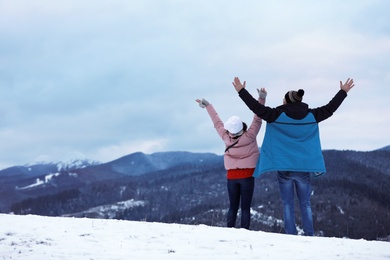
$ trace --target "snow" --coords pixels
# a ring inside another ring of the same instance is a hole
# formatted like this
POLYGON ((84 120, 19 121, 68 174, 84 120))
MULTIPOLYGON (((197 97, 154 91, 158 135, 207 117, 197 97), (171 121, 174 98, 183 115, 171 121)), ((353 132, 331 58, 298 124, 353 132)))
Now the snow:
MULTIPOLYGON (((29 185, 22 187, 15 186, 17 187, 14 187, 18 190, 25 190, 38 187, 39 186, 46 184, 51 183, 55 176, 56 177, 57 177, 61 175, 61 173, 57 172, 58 173, 53 173, 46 175, 42 177, 42 180, 39 178, 36 179, 35 182, 29 185)), ((70 173, 63 173, 63 174, 67 174, 68 176, 76 178, 78 175, 77 173, 73 173, 69 172, 70 173)))
POLYGON ((47 217, 31 215, 18 215, 0 214, 0 259, 20 259, 24 260, 39 259, 64 259, 68 260, 77 259, 157 259, 161 260, 170 259, 285 259, 301 259, 390 259, 390 244, 386 242, 332 238, 295 236, 238 229, 234 229, 196 225, 169 224, 116 220, 58 217, 47 217))
POLYGON ((40 180, 38 177, 36 180, 36 182, 30 185, 23 187, 16 187, 16 189, 20 190, 32 188, 48 183, 54 178, 52 177, 56 177, 60 175, 60 173, 52 173, 54 174, 49 174, 43 177, 44 180, 40 180))
POLYGON ((64 160, 61 161, 56 163, 58 171, 65 171, 71 169, 77 169, 84 168, 88 166, 100 164, 99 162, 92 160, 90 160, 85 157, 80 158, 74 157, 72 157, 72 158, 64 160))
MULTIPOLYGON (((142 207, 146 205, 146 201, 136 201, 133 199, 130 200, 117 202, 113 204, 108 204, 96 207, 90 208, 89 210, 83 211, 75 215, 95 214, 99 216, 101 218, 107 218, 111 219, 115 217, 116 213, 116 212, 120 211, 124 211, 124 210, 142 206, 142 207)), ((70 217, 70 215, 66 214, 65 217, 70 217)))

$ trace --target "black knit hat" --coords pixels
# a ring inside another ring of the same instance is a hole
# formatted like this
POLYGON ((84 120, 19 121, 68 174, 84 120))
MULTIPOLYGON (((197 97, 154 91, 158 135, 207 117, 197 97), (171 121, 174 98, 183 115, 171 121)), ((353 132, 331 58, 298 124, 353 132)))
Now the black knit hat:
POLYGON ((285 99, 287 103, 301 102, 304 94, 304 90, 302 89, 297 90, 299 91, 288 91, 285 95, 285 99))

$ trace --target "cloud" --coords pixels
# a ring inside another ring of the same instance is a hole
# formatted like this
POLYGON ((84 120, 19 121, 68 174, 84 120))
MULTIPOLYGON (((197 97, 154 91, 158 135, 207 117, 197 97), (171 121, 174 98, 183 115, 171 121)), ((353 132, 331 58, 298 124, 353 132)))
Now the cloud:
POLYGON ((148 154, 149 153, 156 152, 162 149, 167 140, 161 139, 151 140, 147 139, 149 140, 145 140, 125 141, 125 142, 96 149, 96 152, 90 152, 90 156, 102 162, 105 162, 117 159, 125 155, 141 151, 148 154))
MULTIPOLYGON (((258 86, 266 87, 269 92, 267 104, 274 107, 280 104, 286 90, 301 88, 306 89, 305 101, 314 107, 327 103, 338 90, 339 81, 352 76, 357 84, 340 110, 355 120, 349 125, 358 125, 361 115, 370 121, 364 128, 355 128, 355 149, 372 149, 373 145, 363 142, 369 133, 379 129, 390 130, 389 123, 382 116, 388 112, 390 41, 389 19, 386 12, 389 8, 388 1, 330 1, 319 3, 308 1, 243 1, 239 2, 213 1, 120 1, 69 1, 58 3, 43 0, 31 2, 17 1, 0 1, 0 94, 0 142, 5 150, 0 151, 0 165, 10 165, 29 162, 41 154, 63 154, 76 152, 98 157, 104 161, 104 154, 132 151, 133 144, 146 152, 179 150, 220 152, 224 147, 216 134, 206 113, 198 108, 194 100, 203 97, 212 101, 223 120, 236 113, 249 123, 252 114, 238 97, 231 84, 233 77, 238 76, 247 81, 247 88, 254 95, 258 86)), ((326 147, 351 148, 351 136, 344 132, 333 135, 333 129, 343 126, 342 121, 324 127, 323 140, 326 147)), ((388 145, 390 140, 380 131, 377 144, 388 145)), ((264 128, 257 139, 260 145, 264 128)))

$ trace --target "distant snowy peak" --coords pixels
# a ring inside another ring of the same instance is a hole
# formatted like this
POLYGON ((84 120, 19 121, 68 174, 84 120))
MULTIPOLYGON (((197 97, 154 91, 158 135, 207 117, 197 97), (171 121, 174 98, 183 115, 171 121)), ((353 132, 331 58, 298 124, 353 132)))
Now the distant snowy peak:
POLYGON ((28 166, 28 165, 24 166, 24 172, 26 173, 25 177, 36 177, 33 183, 28 183, 27 185, 19 187, 19 186, 14 187, 18 190, 25 190, 34 188, 43 187, 46 185, 55 185, 55 178, 59 177, 60 175, 64 174, 70 177, 75 177, 79 176, 71 171, 84 168, 95 165, 100 164, 100 163, 95 161, 84 159, 70 159, 72 160, 57 162, 45 163, 41 163, 28 166))
POLYGON ((63 171, 67 171, 71 170, 84 168, 86 167, 100 164, 100 162, 95 161, 87 159, 69 159, 71 160, 63 161, 55 163, 57 165, 57 169, 59 172, 63 171))

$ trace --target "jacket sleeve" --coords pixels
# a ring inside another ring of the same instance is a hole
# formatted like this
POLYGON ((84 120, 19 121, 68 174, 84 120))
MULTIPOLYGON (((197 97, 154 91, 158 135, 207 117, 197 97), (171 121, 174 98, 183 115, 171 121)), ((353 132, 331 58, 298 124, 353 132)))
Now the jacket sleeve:
POLYGON ((317 122, 320 122, 332 116, 333 114, 338 108, 347 96, 347 94, 344 90, 340 90, 327 105, 313 109, 310 110, 313 114, 317 122))
POLYGON ((261 118, 267 122, 272 122, 276 120, 280 114, 278 110, 277 109, 268 107, 261 104, 255 99, 254 99, 248 91, 244 88, 238 92, 240 97, 248 107, 250 110, 254 112, 257 116, 261 118))
POLYGON ((225 130, 224 125, 222 121, 214 108, 212 104, 208 104, 210 105, 206 106, 206 109, 210 117, 219 136, 223 139, 227 135, 225 130))
MULTIPOLYGON (((259 132, 262 125, 262 118, 259 117, 255 114, 254 114, 252 123, 251 124, 247 132, 252 138, 256 138, 256 137, 259 132)), ((260 99, 259 97, 258 102, 261 103, 263 106, 265 103, 265 99, 260 99)))

